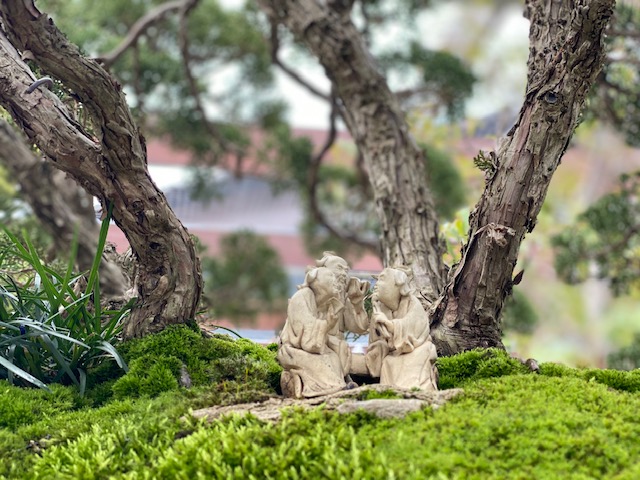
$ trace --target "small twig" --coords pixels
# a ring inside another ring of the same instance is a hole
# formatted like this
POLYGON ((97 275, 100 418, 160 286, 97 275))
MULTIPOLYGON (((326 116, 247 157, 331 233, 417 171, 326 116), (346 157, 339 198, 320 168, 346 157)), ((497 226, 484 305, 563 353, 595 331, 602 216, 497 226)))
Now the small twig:
POLYGON ((45 85, 50 89, 52 88, 54 84, 53 80, 49 77, 42 77, 31 84, 25 91, 26 94, 29 94, 33 92, 40 87, 40 86, 45 85))

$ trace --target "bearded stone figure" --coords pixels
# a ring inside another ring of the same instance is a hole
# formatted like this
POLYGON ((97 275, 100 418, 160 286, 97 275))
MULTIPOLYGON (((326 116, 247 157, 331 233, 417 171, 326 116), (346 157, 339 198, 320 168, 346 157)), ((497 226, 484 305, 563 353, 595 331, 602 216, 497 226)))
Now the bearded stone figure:
POLYGON ((370 284, 348 276, 349 267, 346 261, 331 252, 325 252, 322 258, 316 262, 316 267, 309 270, 305 277, 305 281, 289 301, 287 319, 279 340, 278 359, 284 369, 281 379, 281 386, 284 395, 290 397, 311 397, 333 393, 342 389, 355 386, 350 380, 351 354, 343 332, 367 333, 369 326, 369 321, 364 306, 364 300, 370 284))

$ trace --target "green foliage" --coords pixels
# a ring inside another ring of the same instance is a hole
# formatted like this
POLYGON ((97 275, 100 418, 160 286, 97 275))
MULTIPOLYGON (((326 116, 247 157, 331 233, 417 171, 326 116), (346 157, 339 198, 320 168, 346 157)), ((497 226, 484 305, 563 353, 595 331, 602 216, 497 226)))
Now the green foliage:
POLYGON ((640 391, 640 371, 634 371, 628 372, 617 370, 595 369, 573 369, 560 364, 548 363, 544 363, 540 365, 540 374, 547 376, 560 377, 573 377, 605 385, 613 389, 632 393, 640 391))
POLYGON ((241 231, 224 236, 221 242, 221 252, 217 258, 210 257, 202 259, 202 268, 205 281, 205 297, 208 304, 213 308, 215 316, 238 319, 254 319, 258 313, 284 307, 289 289, 288 277, 282 266, 276 251, 260 236, 250 231, 241 231))
POLYGON ((387 52, 379 56, 381 63, 390 70, 394 69, 405 72, 410 66, 418 70, 422 78, 422 83, 416 90, 423 92, 422 97, 426 96, 434 102, 442 106, 450 120, 457 120, 463 115, 465 102, 471 96, 476 78, 471 71, 460 58, 448 52, 423 48, 418 41, 411 41, 407 51, 395 51, 387 52))
POLYGON ((112 388, 115 398, 121 399, 128 398, 135 398, 145 395, 153 397, 165 391, 177 390, 179 386, 177 379, 179 376, 182 363, 179 359, 173 356, 159 357, 156 355, 144 355, 141 357, 137 358, 130 363, 130 369, 128 373, 116 381, 112 388))
POLYGON ((463 112, 465 100, 470 96, 476 79, 467 66, 457 57, 445 51, 434 51, 422 48, 418 43, 412 43, 408 61, 422 69, 424 85, 433 89, 446 107, 448 114, 452 119, 460 117, 463 112))
POLYGON ((508 352, 498 349, 492 348, 490 349, 476 349, 449 357, 440 357, 437 361, 439 376, 439 389, 445 389, 463 386, 469 382, 486 378, 529 373, 529 369, 518 360, 509 356, 508 352))
POLYGON ((637 201, 640 190, 640 173, 621 176, 618 191, 604 196, 579 216, 576 223, 551 239, 555 250, 555 266, 559 276, 568 283, 576 283, 586 280, 594 270, 597 277, 609 279, 611 290, 617 295, 636 291, 640 277, 640 242, 636 233, 640 227, 640 206, 637 201))
MULTIPOLYGON (((153 399, 135 402, 131 400, 113 401, 101 408, 79 408, 71 405, 65 396, 76 395, 67 387, 52 386, 59 398, 38 395, 38 391, 9 387, 22 397, 25 410, 33 412, 28 422, 21 422, 12 429, 0 428, 0 478, 102 478, 127 471, 138 462, 149 465, 159 453, 170 446, 177 437, 186 435, 193 430, 195 423, 187 419, 181 419, 190 406, 177 394, 165 394, 153 399), (41 405, 50 401, 52 405, 41 405)), ((0 422, 6 420, 0 416, 0 422)))
POLYGON ((31 275, 23 273, 17 276, 3 275, 0 279, 0 377, 13 381, 26 382, 46 389, 46 383, 57 382, 73 382, 82 394, 86 388, 87 370, 111 358, 122 368, 126 370, 126 365, 114 347, 124 319, 130 308, 129 304, 116 311, 101 310, 98 271, 110 218, 110 211, 102 225, 97 253, 92 268, 88 273, 87 284, 84 292, 78 293, 76 284, 84 277, 72 273, 76 253, 71 254, 66 271, 60 272, 44 264, 34 246, 27 237, 23 243, 5 228, 5 234, 11 242, 11 248, 4 251, 2 258, 18 258, 34 271, 31 275))
POLYGON ((631 344, 616 351, 608 355, 607 360, 607 364, 610 368, 620 370, 632 370, 640 368, 640 334, 636 333, 631 344))
POLYGON ((6 381, 0 381, 0 396, 2 400, 0 404, 0 428, 14 430, 23 425, 31 424, 44 417, 51 416, 74 409, 77 403, 74 392, 68 388, 57 385, 52 385, 49 392, 41 389, 26 389, 13 387, 6 381))
POLYGON ((512 294, 505 302, 502 314, 502 329, 505 331, 511 331, 524 334, 531 334, 535 328, 538 321, 538 316, 535 309, 524 293, 517 288, 513 290, 512 294))
POLYGON ((447 153, 434 147, 428 146, 423 146, 425 153, 425 162, 427 174, 427 181, 434 199, 436 211, 441 219, 445 220, 449 220, 453 218, 457 210, 466 204, 465 186, 461 176, 452 159, 447 153))
POLYGON ((364 400, 385 399, 399 399, 404 397, 398 395, 395 391, 390 389, 390 390, 379 391, 373 390, 366 390, 359 396, 359 400, 364 400))
MULTIPOLYGON (((249 143, 247 135, 236 125, 256 123, 257 114, 253 108, 262 98, 270 96, 269 88, 273 81, 269 46, 255 14, 251 9, 229 8, 217 0, 203 0, 188 14, 183 36, 181 31, 178 9, 171 11, 140 35, 135 43, 109 68, 121 84, 133 94, 129 96, 132 109, 141 120, 148 116, 153 118, 152 134, 167 135, 178 145, 194 151, 199 160, 211 163, 219 160, 224 152, 232 150, 244 151, 249 143), (211 104, 213 100, 218 113, 215 118, 204 119, 197 103, 211 104), (189 59, 183 58, 183 50, 188 50, 189 59), (190 76, 186 72, 186 64, 190 70, 190 76)), ((99 9, 92 0, 61 2, 57 0, 43 0, 38 6, 53 17, 63 32, 86 53, 93 57, 105 55, 120 45, 135 22, 163 2, 152 0, 132 3, 128 0, 114 0, 99 9)))

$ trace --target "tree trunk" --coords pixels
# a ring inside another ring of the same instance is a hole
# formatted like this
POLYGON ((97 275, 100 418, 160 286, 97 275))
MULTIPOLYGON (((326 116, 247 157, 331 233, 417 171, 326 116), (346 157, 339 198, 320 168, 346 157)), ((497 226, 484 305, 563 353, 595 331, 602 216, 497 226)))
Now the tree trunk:
MULTIPOLYGON (((20 186, 21 193, 44 228, 52 238, 55 250, 59 252, 69 252, 69 247, 77 236, 78 248, 76 262, 79 269, 83 271, 90 270, 97 250, 100 227, 96 220, 92 198, 62 172, 36 156, 7 122, 0 118, 0 160, 9 170, 20 186)), ((128 281, 118 266, 107 258, 103 258, 99 268, 101 292, 108 297, 122 297, 128 286, 128 281)))
POLYGON ((561 0, 548 1, 530 0, 526 3, 525 15, 530 21, 530 51, 528 63, 528 81, 525 100, 516 123, 499 144, 497 152, 489 157, 494 164, 488 172, 485 190, 470 217, 470 235, 461 260, 447 288, 432 325, 432 334, 438 343, 439 353, 450 354, 476 347, 501 346, 500 316, 505 298, 510 294, 513 286, 513 274, 520 246, 525 234, 532 231, 552 177, 574 133, 585 98, 601 68, 604 59, 603 33, 613 12, 614 0, 577 1, 561 0))
POLYGON ((511 293, 513 272, 522 238, 534 226, 552 176, 571 138, 587 93, 601 67, 603 55, 602 36, 612 12, 614 0, 577 1, 559 0, 529 0, 525 11, 532 24, 527 94, 518 121, 489 160, 493 163, 485 191, 470 218, 470 235, 461 260, 445 289, 442 280, 442 253, 432 201, 426 187, 421 155, 407 132, 408 128, 396 101, 349 18, 349 12, 332 10, 329 5, 342 5, 346 2, 320 2, 312 0, 260 0, 261 6, 271 18, 285 25, 318 58, 339 95, 344 107, 343 116, 366 162, 383 228, 382 245, 384 266, 403 264, 413 267, 416 285, 428 300, 443 292, 433 309, 432 332, 439 354, 447 355, 476 347, 502 346, 500 316, 504 300, 511 293))
POLYGON ((315 0, 260 0, 261 6, 272 19, 285 25, 318 58, 342 103, 341 113, 362 155, 372 183, 375 202, 382 229, 381 244, 383 265, 388 266, 406 265, 412 268, 415 285, 429 304, 441 294, 444 287, 443 243, 439 236, 439 230, 431 195, 425 183, 425 169, 423 152, 418 147, 409 133, 404 114, 366 47, 361 36, 347 14, 342 14, 315 0))
POLYGON ((113 201, 113 219, 126 235, 138 263, 137 276, 134 282, 138 301, 125 327, 125 337, 135 337, 158 331, 170 324, 185 322, 194 318, 202 288, 201 274, 194 244, 188 233, 170 208, 163 193, 155 186, 148 173, 144 140, 134 122, 119 84, 96 62, 82 56, 76 46, 69 43, 49 18, 36 10, 31 0, 16 2, 2 2, 0 9, 4 31, 11 40, 0 34, 0 56, 3 60, 3 67, 0 71, 0 101, 27 135, 57 167, 66 172, 100 201, 104 208, 113 201), (92 134, 88 133, 71 116, 60 100, 50 92, 41 89, 25 93, 35 78, 21 59, 13 45, 23 51, 23 57, 32 59, 45 72, 60 80, 82 103, 92 121, 92 134))

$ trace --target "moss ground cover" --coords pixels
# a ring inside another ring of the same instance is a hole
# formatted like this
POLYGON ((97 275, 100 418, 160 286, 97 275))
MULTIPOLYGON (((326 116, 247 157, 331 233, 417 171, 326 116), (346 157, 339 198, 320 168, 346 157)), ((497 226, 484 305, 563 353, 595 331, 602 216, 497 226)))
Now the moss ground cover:
MULTIPOLYGON (((176 335, 170 346, 161 339, 150 339, 182 363, 192 364, 194 351, 202 363, 203 383, 188 390, 173 386, 166 392, 150 391, 120 398, 113 395, 96 408, 90 397, 79 397, 71 387, 55 387, 52 394, 0 384, 0 476, 4 478, 168 478, 363 478, 468 479, 640 478, 640 435, 638 373, 600 370, 577 370, 551 364, 541 364, 540 374, 529 373, 519 362, 498 351, 474 351, 439 361, 442 381, 449 386, 462 386, 466 393, 438 410, 425 410, 398 420, 380 420, 363 413, 342 416, 319 408, 311 412, 289 411, 281 422, 269 425, 251 417, 232 417, 209 424, 188 419, 188 410, 207 404, 245 400, 247 389, 269 395, 268 369, 274 352, 254 345, 229 341, 216 348, 200 343, 201 336, 176 335), (244 387, 246 379, 251 384, 253 362, 261 366, 263 390, 244 387), (190 338, 190 356, 178 345, 190 338), (207 347, 218 353, 207 361, 207 347), (214 362, 219 371, 216 375, 209 371, 214 362)), ((157 351, 142 343, 124 348, 131 361, 157 351)), ((176 365, 166 364, 172 375, 176 365)))

